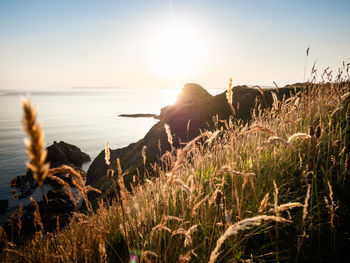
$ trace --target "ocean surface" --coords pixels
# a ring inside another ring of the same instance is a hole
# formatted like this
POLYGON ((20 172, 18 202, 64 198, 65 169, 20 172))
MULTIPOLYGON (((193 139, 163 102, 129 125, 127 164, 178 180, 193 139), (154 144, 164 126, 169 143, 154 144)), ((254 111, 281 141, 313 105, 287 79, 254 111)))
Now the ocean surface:
MULTIPOLYGON (((45 135, 46 146, 50 146, 55 141, 64 141, 77 146, 83 151, 89 154, 93 160, 104 148, 108 140, 110 148, 114 149, 126 146, 141 139, 158 120, 151 118, 132 118, 118 117, 119 114, 138 113, 150 113, 159 114, 161 108, 173 103, 181 89, 123 89, 119 88, 111 89, 71 89, 36 91, 0 91, 0 199, 6 199, 11 200, 11 190, 9 183, 16 175, 24 175, 26 171, 25 163, 27 159, 23 140, 26 136, 21 127, 22 110, 20 101, 29 94, 33 105, 38 105, 38 118, 42 123, 45 135)), ((5 213, 0 214, 0 226, 4 223, 11 211, 10 207, 5 213)), ((12 201, 13 209, 17 209, 20 203, 28 204, 28 199, 12 201)), ((223 89, 207 90, 213 95, 223 92, 223 89)), ((39 189, 33 195, 35 199, 40 199, 39 189)), ((83 167, 86 171, 90 163, 86 163, 83 167)))

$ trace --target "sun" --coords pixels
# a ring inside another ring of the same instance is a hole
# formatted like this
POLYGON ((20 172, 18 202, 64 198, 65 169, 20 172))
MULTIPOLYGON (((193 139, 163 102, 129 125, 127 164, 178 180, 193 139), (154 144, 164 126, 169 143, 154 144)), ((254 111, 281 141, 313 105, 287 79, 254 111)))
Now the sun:
POLYGON ((199 69, 203 64, 205 60, 205 48, 204 50, 205 43, 202 39, 199 31, 187 25, 175 24, 170 25, 162 28, 151 36, 151 41, 149 52, 149 60, 152 71, 156 74, 168 80, 175 81, 182 81, 193 74, 199 71, 199 69))
POLYGON ((176 101, 178 95, 180 94, 181 90, 180 88, 172 88, 168 89, 165 89, 164 92, 164 105, 168 106, 169 105, 173 105, 176 101))

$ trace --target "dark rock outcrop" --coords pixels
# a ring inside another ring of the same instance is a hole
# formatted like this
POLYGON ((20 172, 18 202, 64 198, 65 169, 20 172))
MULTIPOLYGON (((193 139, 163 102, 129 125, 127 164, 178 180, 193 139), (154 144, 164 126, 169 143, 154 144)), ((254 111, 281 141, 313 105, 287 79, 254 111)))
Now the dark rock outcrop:
MULTIPOLYGON (((85 177, 85 172, 80 168, 82 164, 91 160, 90 156, 80 150, 77 146, 60 141, 59 144, 55 141, 51 146, 47 147, 47 153, 46 162, 49 162, 51 168, 60 166, 64 164, 69 165, 80 172, 85 177)), ((19 189, 19 199, 25 198, 31 195, 36 188, 38 184, 33 179, 31 170, 28 169, 25 176, 19 176, 15 177, 11 184, 11 187, 15 187, 19 189)), ((65 173, 61 174, 58 174, 59 177, 71 185, 71 178, 69 173, 65 173)), ((44 183, 50 184, 56 187, 60 186, 56 182, 47 178, 44 183)))
MULTIPOLYGON (((186 84, 179 95, 174 105, 168 106, 161 109, 160 121, 151 128, 144 138, 121 149, 111 150, 111 161, 119 157, 123 169, 129 169, 130 173, 123 178, 126 184, 131 181, 135 168, 143 171, 143 163, 141 155, 143 146, 146 146, 147 163, 155 163, 161 155, 170 149, 164 127, 165 122, 170 126, 172 132, 175 147, 180 147, 180 142, 184 142, 189 141, 200 134, 200 130, 211 129, 215 128, 211 117, 217 115, 220 120, 228 120, 232 113, 226 98, 226 92, 213 96, 198 84, 186 84), (162 150, 159 150, 159 144, 162 150), (187 128, 189 122, 189 130, 187 128)), ((272 92, 275 92, 280 100, 283 96, 289 97, 291 92, 295 91, 294 86, 286 88, 280 88, 278 92, 274 89, 263 91, 263 95, 259 90, 245 86, 237 86, 233 88, 233 104, 237 118, 247 122, 251 117, 251 113, 258 102, 263 107, 271 107, 273 101, 272 92)), ((110 183, 106 183, 105 177, 107 170, 107 166, 104 159, 104 151, 101 152, 92 163, 87 173, 87 178, 86 183, 98 188, 103 192, 108 191, 110 183)))
POLYGON ((72 164, 76 166, 81 167, 83 163, 91 161, 91 159, 89 155, 81 151, 77 146, 60 141, 58 144, 55 140, 53 144, 47 148, 48 153, 45 161, 50 162, 52 168, 63 164, 72 164))

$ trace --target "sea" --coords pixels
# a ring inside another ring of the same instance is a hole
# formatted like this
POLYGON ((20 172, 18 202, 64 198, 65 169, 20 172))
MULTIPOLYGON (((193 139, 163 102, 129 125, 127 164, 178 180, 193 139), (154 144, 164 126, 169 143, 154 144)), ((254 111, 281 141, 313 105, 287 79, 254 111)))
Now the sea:
MULTIPOLYGON (((159 114, 161 108, 175 102, 177 95, 182 88, 161 89, 105 88, 69 88, 71 89, 24 90, 0 90, 0 199, 9 199, 9 208, 0 214, 0 226, 6 221, 11 213, 17 210, 20 204, 26 205, 30 202, 28 198, 19 200, 11 198, 12 190, 9 184, 14 177, 25 174, 27 157, 25 151, 24 139, 26 135, 22 128, 22 115, 21 100, 30 97, 32 104, 36 106, 38 111, 37 119, 42 123, 45 137, 46 146, 50 146, 54 141, 62 141, 75 145, 88 154, 93 160, 104 148, 108 140, 111 149, 124 147, 143 138, 149 130, 158 120, 151 118, 135 118, 119 117, 120 114, 127 114, 146 113, 159 114)), ((214 95, 224 91, 224 89, 211 89, 207 91, 214 95)), ((38 188, 32 195, 35 199, 40 199, 40 193, 38 188)), ((91 162, 83 164, 83 168, 86 172, 91 162)), ((45 186, 47 191, 50 186, 45 186)))

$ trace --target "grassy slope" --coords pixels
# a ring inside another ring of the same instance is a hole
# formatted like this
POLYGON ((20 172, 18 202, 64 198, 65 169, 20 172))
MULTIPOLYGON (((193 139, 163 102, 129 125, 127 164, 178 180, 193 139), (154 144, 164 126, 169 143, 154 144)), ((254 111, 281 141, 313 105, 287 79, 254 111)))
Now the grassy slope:
POLYGON ((120 199, 109 204, 101 203, 97 211, 88 215, 76 214, 68 228, 42 238, 41 232, 26 246, 19 249, 8 248, 2 256, 3 261, 16 262, 46 262, 50 261, 67 262, 127 262, 129 254, 138 254, 144 261, 157 262, 207 262, 219 239, 227 230, 235 234, 226 233, 227 240, 218 248, 219 254, 216 262, 231 262, 250 259, 254 261, 344 261, 349 247, 349 146, 350 83, 310 85, 302 92, 284 102, 275 102, 271 110, 262 111, 256 110, 250 126, 235 123, 218 133, 208 135, 213 141, 190 146, 187 154, 180 152, 163 156, 163 164, 154 168, 159 177, 148 180, 142 186, 135 186, 133 196, 124 190, 120 175, 118 183, 122 190, 120 199), (268 216, 279 216, 292 221, 288 223, 269 222, 268 216), (296 133, 312 134, 300 136, 288 144, 286 140, 296 133), (272 131, 280 138, 268 141, 272 131), (254 226, 247 223, 246 218, 253 218, 254 226), (266 222, 259 221, 256 216, 265 216, 266 222), (255 123, 267 129, 252 128, 255 123))
MULTIPOLYGON (((213 97, 203 88, 196 84, 186 84, 179 96, 176 103, 168 107, 161 115, 160 121, 153 126, 143 139, 126 147, 115 150, 111 150, 111 160, 119 158, 123 168, 130 172, 124 177, 124 182, 128 187, 134 175, 139 180, 143 180, 143 175, 144 167, 141 154, 143 147, 147 147, 146 151, 148 163, 154 163, 159 161, 159 157, 167 151, 171 150, 164 127, 165 123, 170 126, 173 136, 174 147, 179 148, 179 141, 187 142, 200 134, 200 130, 214 129, 213 116, 217 115, 220 120, 228 120, 232 113, 226 98, 226 91, 213 97), (140 174, 136 173, 138 168, 140 174)), ((260 101, 264 108, 272 106, 273 100, 271 92, 275 92, 275 89, 265 89, 262 94, 258 89, 245 86, 234 86, 234 92, 233 105, 237 118, 243 121, 249 121, 251 117, 251 112, 260 101)), ((87 183, 100 190, 105 194, 101 197, 110 196, 113 192, 113 188, 105 175, 108 168, 104 161, 104 151, 103 150, 91 165, 87 177, 87 183)), ((288 98, 300 88, 298 83, 280 89, 277 95, 281 100, 284 96, 288 98)), ((117 170, 116 163, 112 162, 110 168, 117 170)), ((97 196, 93 193, 89 197, 91 201, 97 196)), ((146 164, 146 168, 151 172, 150 165, 146 164)), ((218 127, 223 126, 223 123, 219 122, 218 127)))

